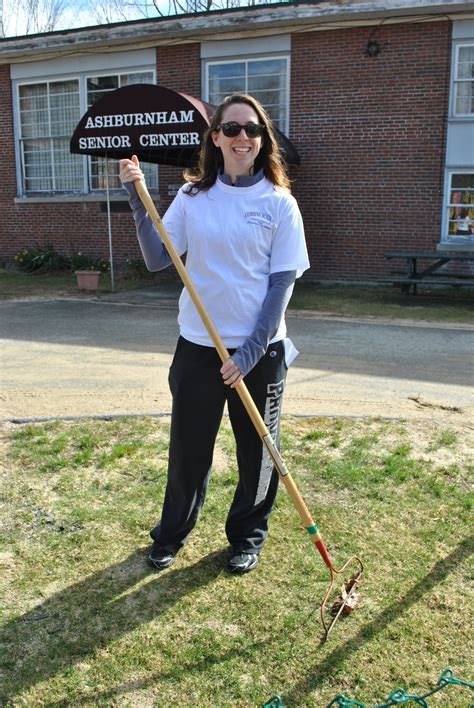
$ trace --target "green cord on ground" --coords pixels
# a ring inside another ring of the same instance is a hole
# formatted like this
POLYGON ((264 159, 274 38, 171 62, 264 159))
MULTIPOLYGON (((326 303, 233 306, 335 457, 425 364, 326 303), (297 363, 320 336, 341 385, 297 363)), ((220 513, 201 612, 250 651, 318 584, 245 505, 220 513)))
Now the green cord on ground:
MULTIPOLYGON (((376 705, 372 708, 385 708, 406 703, 413 701, 423 706, 428 706, 426 699, 450 685, 456 685, 465 686, 474 690, 474 684, 460 679, 456 679, 452 669, 447 668, 442 673, 437 683, 435 688, 423 695, 411 694, 407 693, 404 689, 399 688, 392 692, 387 698, 385 703, 376 705)), ((348 699, 344 695, 339 695, 325 707, 338 706, 341 708, 369 708, 362 703, 354 700, 348 699)))
POLYGON ((281 698, 277 695, 274 695, 268 702, 264 704, 263 708, 286 708, 283 703, 281 698))
MULTIPOLYGON (((464 686, 474 690, 474 684, 470 682, 460 679, 456 679, 452 669, 446 668, 442 673, 434 689, 421 696, 416 694, 409 694, 403 689, 399 688, 392 692, 387 698, 385 703, 374 706, 372 708, 386 708, 414 701, 422 706, 428 707, 426 699, 432 695, 451 685, 455 685, 464 686)), ((340 694, 333 699, 326 707, 337 706, 341 708, 370 708, 359 701, 346 698, 344 695, 340 694)), ((261 708, 286 708, 279 695, 275 695, 261 708)))

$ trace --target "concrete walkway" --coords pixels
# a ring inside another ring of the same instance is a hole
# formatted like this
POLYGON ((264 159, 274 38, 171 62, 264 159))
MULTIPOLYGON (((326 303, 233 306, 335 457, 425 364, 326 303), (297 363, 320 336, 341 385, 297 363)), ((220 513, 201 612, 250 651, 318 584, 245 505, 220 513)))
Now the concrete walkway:
MULTIPOLYGON (((0 303, 2 342, 0 396, 0 418, 4 420, 87 415, 169 413, 171 404, 167 376, 178 332, 176 289, 153 289, 86 298, 14 301, 0 303)), ((347 319, 300 312, 289 312, 287 319, 289 334, 300 352, 289 372, 283 413, 299 415, 378 415, 390 417, 425 418, 457 422, 467 422, 473 414, 473 375, 474 326, 422 324, 371 319, 347 319)))

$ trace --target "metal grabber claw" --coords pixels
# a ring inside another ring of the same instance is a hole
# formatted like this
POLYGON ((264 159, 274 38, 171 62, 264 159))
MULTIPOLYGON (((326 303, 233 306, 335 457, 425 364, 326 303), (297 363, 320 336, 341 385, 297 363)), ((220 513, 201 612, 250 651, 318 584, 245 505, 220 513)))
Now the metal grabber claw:
MULTIPOLYGON (((320 614, 325 633, 324 640, 325 641, 336 621, 346 609, 354 607, 355 591, 363 571, 363 565, 358 557, 352 556, 339 570, 334 567, 321 535, 307 508, 305 503, 284 463, 267 427, 256 406, 244 382, 242 380, 235 388, 245 408, 297 510, 306 529, 329 570, 331 577, 329 588, 320 607, 320 614), (324 612, 334 584, 335 575, 343 573, 351 563, 357 564, 357 571, 343 588, 342 597, 335 615, 329 625, 325 621, 324 612)), ((229 359, 229 354, 191 279, 165 228, 143 181, 138 179, 134 184, 140 198, 155 226, 175 267, 205 326, 223 363, 229 359)))
POLYGON ((303 499, 271 438, 269 433, 267 439, 262 438, 282 481, 298 512, 306 530, 310 535, 313 542, 330 572, 330 583, 320 607, 320 617, 324 632, 323 641, 326 641, 333 627, 342 614, 349 614, 354 608, 358 598, 356 591, 364 569, 362 561, 356 556, 352 556, 338 569, 334 567, 323 539, 316 524, 312 518, 303 499), (353 574, 341 589, 340 595, 330 607, 332 618, 330 622, 326 622, 325 613, 328 601, 332 593, 336 575, 343 574, 351 564, 354 569, 353 574))

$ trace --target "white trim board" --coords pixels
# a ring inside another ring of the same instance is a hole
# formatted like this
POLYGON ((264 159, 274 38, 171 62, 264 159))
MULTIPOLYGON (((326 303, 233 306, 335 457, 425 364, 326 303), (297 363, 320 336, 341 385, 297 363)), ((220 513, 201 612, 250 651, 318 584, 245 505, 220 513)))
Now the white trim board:
POLYGON ((156 66, 156 52, 154 48, 106 53, 100 52, 81 55, 80 59, 76 57, 59 57, 54 59, 38 60, 11 65, 11 79, 15 80, 66 74, 88 73, 95 74, 99 71, 110 70, 118 71, 123 68, 128 70, 147 65, 156 66))

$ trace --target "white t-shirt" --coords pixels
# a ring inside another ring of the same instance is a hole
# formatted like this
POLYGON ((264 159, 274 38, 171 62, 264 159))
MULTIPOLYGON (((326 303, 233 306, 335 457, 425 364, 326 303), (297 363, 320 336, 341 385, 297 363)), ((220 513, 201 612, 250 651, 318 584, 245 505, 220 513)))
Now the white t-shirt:
MULTIPOLYGON (((298 278, 309 266, 301 214, 293 196, 265 178, 248 187, 233 187, 218 180, 210 189, 191 196, 185 194, 189 184, 182 187, 163 218, 163 222, 179 254, 187 253, 186 268, 226 347, 235 348, 241 345, 253 330, 268 290, 270 273, 296 270, 298 278)), ((214 346, 185 288, 179 300, 180 311, 178 320, 182 337, 194 343, 207 346, 214 346)), ((283 317, 273 341, 283 339, 287 333, 283 317)))

